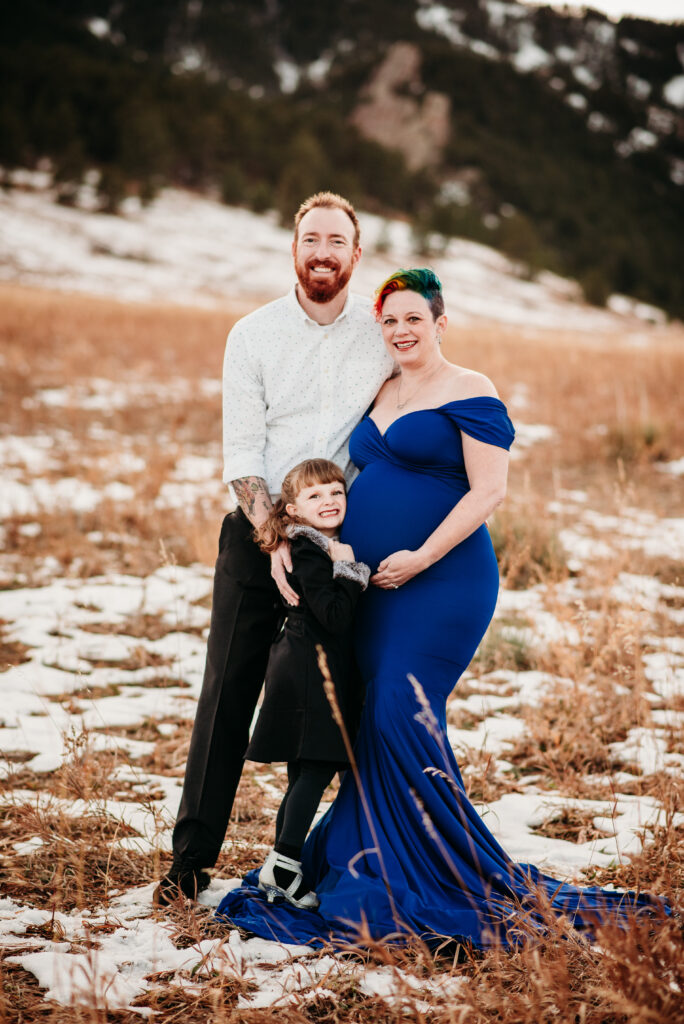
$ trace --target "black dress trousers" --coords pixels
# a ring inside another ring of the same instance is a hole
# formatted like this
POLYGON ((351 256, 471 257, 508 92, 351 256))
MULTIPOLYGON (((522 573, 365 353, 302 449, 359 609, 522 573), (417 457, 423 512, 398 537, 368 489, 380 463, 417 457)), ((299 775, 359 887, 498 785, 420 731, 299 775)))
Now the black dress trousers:
POLYGON ((192 733, 179 812, 173 835, 173 854, 189 867, 200 868, 214 866, 221 849, 242 770, 244 754, 248 744, 250 726, 263 681, 271 644, 283 610, 277 588, 270 574, 270 558, 262 553, 252 538, 252 527, 242 510, 226 515, 223 522, 215 571, 211 620, 204 677, 192 733))

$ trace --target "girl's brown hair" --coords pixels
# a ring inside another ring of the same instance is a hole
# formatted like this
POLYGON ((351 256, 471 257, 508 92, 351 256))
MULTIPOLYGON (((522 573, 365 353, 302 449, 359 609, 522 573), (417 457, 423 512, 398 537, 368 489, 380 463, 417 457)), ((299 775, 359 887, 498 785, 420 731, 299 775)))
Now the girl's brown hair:
POLYGON ((300 520, 289 515, 286 510, 287 504, 293 504, 302 489, 318 484, 325 484, 338 482, 345 486, 345 478, 340 468, 334 463, 325 459, 316 458, 303 461, 290 470, 283 481, 280 496, 276 501, 266 521, 254 530, 254 538, 263 552, 270 554, 287 538, 287 530, 289 526, 297 524, 300 520))

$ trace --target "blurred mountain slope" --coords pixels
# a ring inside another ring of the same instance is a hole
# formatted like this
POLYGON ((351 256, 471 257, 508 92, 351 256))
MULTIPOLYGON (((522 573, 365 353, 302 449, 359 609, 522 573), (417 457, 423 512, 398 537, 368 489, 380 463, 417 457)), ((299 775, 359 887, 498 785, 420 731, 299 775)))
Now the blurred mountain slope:
POLYGON ((63 202, 74 201, 86 170, 97 167, 102 208, 113 212, 128 192, 150 199, 164 182, 220 193, 227 202, 262 210, 274 206, 287 221, 302 195, 331 186, 373 212, 409 216, 428 258, 443 237, 464 236, 499 247, 532 273, 543 267, 579 278, 589 299, 601 303, 611 292, 624 292, 684 317, 681 267, 684 263, 684 50, 681 27, 626 18, 616 25, 593 11, 577 16, 500 0, 452 0, 439 4, 411 0, 348 0, 344 4, 319 6, 297 0, 119 0, 115 4, 96 0, 25 0, 4 10, 0 52, 0 161, 5 167, 34 166, 42 158, 51 158, 63 202))

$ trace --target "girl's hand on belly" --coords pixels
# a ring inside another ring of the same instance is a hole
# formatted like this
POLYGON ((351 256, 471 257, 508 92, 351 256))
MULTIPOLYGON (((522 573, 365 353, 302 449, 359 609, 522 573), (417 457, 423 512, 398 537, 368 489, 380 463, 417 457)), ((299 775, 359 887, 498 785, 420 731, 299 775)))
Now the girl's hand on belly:
POLYGON ((425 556, 418 551, 400 550, 386 557, 378 566, 378 570, 369 580, 373 584, 384 589, 395 589, 405 583, 428 567, 429 563, 425 556))

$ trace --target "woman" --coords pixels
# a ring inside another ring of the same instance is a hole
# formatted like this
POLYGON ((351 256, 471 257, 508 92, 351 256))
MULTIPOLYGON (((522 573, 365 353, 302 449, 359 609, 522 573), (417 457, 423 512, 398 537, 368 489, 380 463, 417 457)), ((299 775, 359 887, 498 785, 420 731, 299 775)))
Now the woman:
MULTIPOLYGON (((440 284, 432 270, 398 271, 378 290, 376 308, 385 343, 402 371, 383 386, 374 405, 352 434, 349 451, 361 472, 350 490, 342 538, 375 571, 358 611, 356 655, 368 690, 355 752, 362 791, 348 772, 333 807, 311 834, 304 849, 304 870, 320 901, 319 911, 294 911, 285 905, 267 910, 247 884, 225 897, 218 913, 260 935, 293 941, 356 937, 364 928, 375 939, 416 935, 433 945, 451 937, 479 946, 515 942, 520 930, 538 921, 535 898, 540 892, 555 911, 570 915, 576 927, 591 927, 598 915, 625 902, 624 894, 571 887, 509 860, 468 800, 454 755, 446 741, 446 700, 477 648, 495 609, 499 573, 485 521, 504 496, 513 428, 491 382, 482 375, 446 362, 438 346, 447 323, 440 284)), ((630 908, 649 902, 628 896, 630 908)))

